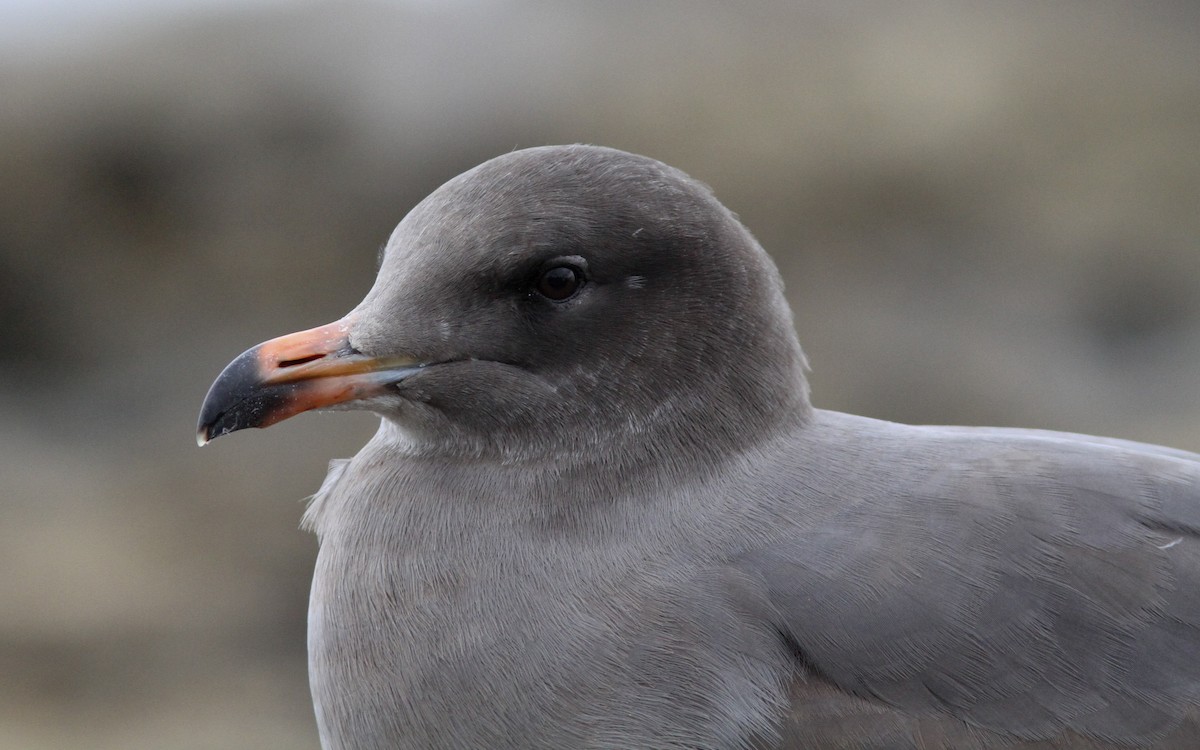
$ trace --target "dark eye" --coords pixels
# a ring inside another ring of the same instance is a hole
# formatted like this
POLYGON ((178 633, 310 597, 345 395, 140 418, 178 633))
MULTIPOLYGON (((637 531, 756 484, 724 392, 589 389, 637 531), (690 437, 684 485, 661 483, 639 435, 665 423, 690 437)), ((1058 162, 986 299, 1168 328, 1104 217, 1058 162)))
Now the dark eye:
POLYGON ((545 297, 553 301, 563 301, 574 295, 582 285, 583 277, 578 270, 569 266, 556 266, 543 272, 536 283, 536 290, 545 297))

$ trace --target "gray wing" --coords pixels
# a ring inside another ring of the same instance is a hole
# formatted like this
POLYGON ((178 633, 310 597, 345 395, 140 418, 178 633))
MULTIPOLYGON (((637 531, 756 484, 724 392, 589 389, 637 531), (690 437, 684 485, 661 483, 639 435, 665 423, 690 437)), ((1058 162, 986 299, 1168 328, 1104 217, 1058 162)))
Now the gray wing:
POLYGON ((928 454, 909 457, 874 489, 846 499, 837 513, 800 538, 743 555, 735 566, 764 592, 776 628, 793 649, 798 667, 783 747, 912 748, 1200 748, 1200 459, 1181 452, 1050 434, 934 430, 928 454))

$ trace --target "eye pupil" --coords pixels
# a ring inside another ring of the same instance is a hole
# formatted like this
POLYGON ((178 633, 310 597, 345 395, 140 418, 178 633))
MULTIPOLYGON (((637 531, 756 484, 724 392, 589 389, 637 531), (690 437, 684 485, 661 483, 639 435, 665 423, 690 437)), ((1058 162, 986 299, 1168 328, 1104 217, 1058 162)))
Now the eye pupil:
POLYGON ((577 291, 581 284, 581 276, 576 269, 566 266, 557 266, 546 271, 542 274, 537 283, 537 291, 548 299, 555 301, 562 301, 570 297, 577 291))

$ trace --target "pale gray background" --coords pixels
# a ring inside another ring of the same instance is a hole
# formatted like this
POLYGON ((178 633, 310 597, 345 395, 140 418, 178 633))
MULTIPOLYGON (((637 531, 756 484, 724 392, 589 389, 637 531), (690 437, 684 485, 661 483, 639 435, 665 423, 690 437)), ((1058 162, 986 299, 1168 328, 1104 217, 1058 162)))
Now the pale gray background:
POLYGON ((207 386, 228 360, 260 339, 334 320, 357 302, 373 278, 377 248, 409 207, 451 175, 513 147, 582 140, 660 157, 709 183, 775 256, 786 276, 819 405, 905 421, 1010 424, 1094 432, 1200 449, 1200 5, 1193 2, 923 3, 515 2, 190 2, 176 14, 168 2, 0 3, 0 344, 0 748, 316 748, 304 666, 305 597, 316 541, 296 528, 303 498, 320 484, 328 458, 351 455, 375 428, 371 415, 311 415, 195 448, 194 418, 207 386))

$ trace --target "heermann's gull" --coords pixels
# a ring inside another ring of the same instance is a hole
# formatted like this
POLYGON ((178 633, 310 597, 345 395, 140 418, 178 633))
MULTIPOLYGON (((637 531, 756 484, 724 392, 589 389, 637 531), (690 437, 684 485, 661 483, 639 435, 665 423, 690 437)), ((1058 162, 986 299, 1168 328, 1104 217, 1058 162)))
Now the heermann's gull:
POLYGON ((337 323, 263 343, 235 359, 213 385, 200 414, 200 441, 318 408, 369 408, 383 417, 379 432, 353 460, 335 462, 304 518, 321 540, 309 611, 310 676, 322 744, 328 749, 411 748, 1200 748, 1200 456, 1156 446, 1041 431, 905 426, 811 408, 804 363, 775 267, 748 232, 701 184, 657 161, 599 147, 534 148, 496 158, 452 180, 412 210, 390 238, 376 284, 362 303, 337 323))

